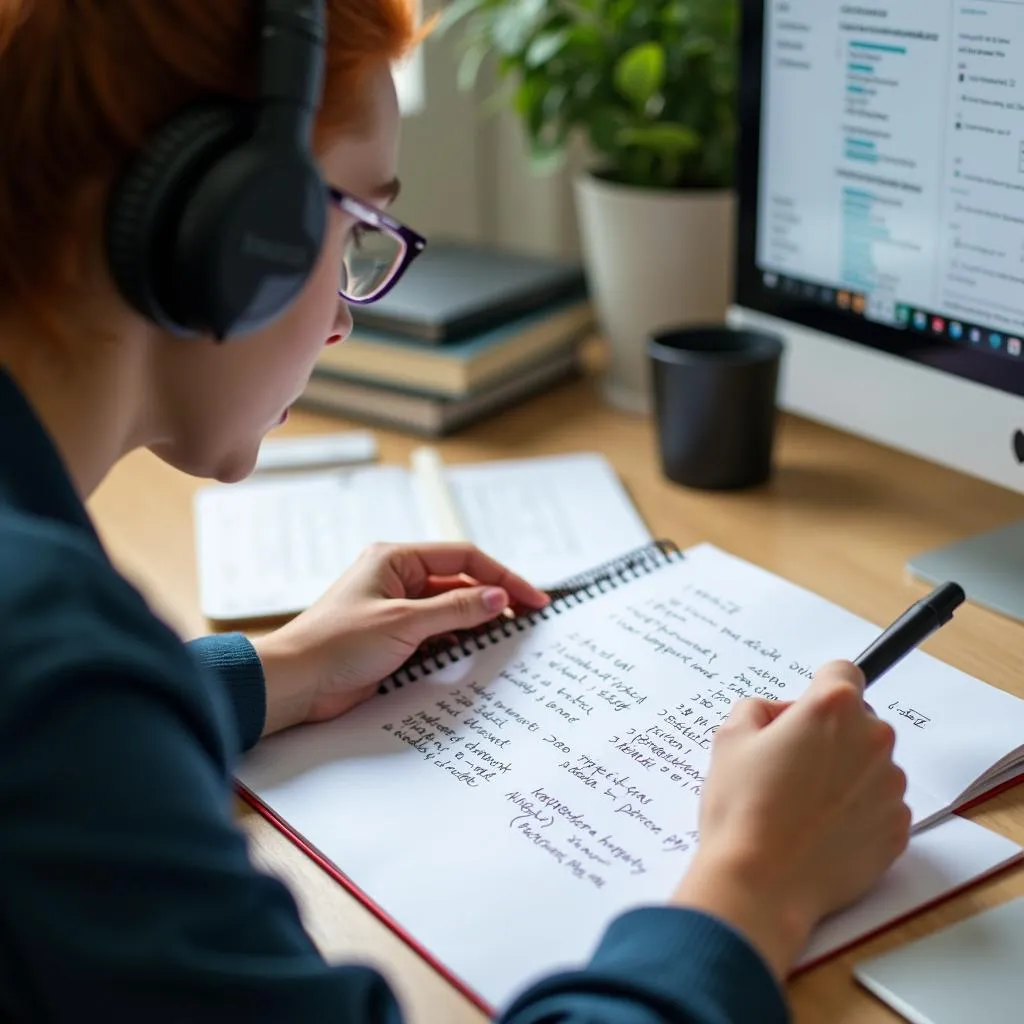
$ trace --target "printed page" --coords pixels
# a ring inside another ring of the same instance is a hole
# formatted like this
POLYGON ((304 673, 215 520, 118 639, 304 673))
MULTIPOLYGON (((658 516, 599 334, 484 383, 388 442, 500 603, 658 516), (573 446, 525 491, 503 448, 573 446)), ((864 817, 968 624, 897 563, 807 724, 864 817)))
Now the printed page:
MULTIPOLYGON (((865 623, 830 618, 805 594, 711 548, 557 613, 507 637, 379 697, 336 722, 295 730, 262 742, 244 761, 239 779, 490 1005, 497 1007, 539 974, 585 961, 610 919, 632 906, 666 900, 685 870, 698 843, 698 808, 714 734, 735 701, 749 695, 788 700, 804 689, 816 663, 846 652, 872 633, 865 623)), ((955 879, 937 869, 914 898, 935 899, 951 884, 963 885, 977 866, 971 861, 955 879)), ((912 850, 927 863, 935 842, 946 851, 945 830, 925 841, 915 837, 912 850)), ((884 923, 891 903, 875 904, 872 928, 884 923)), ((927 734, 946 740, 936 711, 927 734)))
POLYGON ((206 487, 196 495, 195 521, 201 609, 213 620, 243 619, 294 613, 314 603, 369 544, 375 541, 421 541, 426 539, 424 520, 408 471, 400 467, 376 466, 362 469, 260 477, 244 483, 206 487))
POLYGON ((611 465, 600 455, 586 454, 446 466, 445 477, 467 534, 477 546, 541 588, 548 587, 650 541, 652 537, 611 465))
POLYGON ((416 542, 434 539, 467 539, 540 587, 549 587, 652 539, 610 464, 600 455, 586 455, 499 461, 440 469, 452 508, 438 506, 438 499, 404 467, 389 466, 260 477, 241 484, 203 488, 195 500, 195 524, 201 609, 214 621, 292 614, 311 605, 368 545, 376 541, 416 542), (448 521, 459 520, 458 538, 448 521))

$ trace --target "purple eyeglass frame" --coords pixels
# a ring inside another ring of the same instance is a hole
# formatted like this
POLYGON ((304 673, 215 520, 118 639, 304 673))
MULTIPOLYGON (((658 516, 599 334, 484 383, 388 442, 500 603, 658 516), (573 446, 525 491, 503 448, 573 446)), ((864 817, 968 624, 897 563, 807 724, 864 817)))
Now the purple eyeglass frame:
POLYGON ((413 229, 393 218, 383 211, 358 197, 332 186, 328 186, 329 195, 340 210, 375 229, 385 231, 394 236, 402 243, 402 256, 392 273, 376 291, 365 297, 352 298, 339 289, 339 296, 347 302, 358 305, 366 305, 377 301, 387 294, 401 278, 414 260, 426 248, 427 240, 413 229))

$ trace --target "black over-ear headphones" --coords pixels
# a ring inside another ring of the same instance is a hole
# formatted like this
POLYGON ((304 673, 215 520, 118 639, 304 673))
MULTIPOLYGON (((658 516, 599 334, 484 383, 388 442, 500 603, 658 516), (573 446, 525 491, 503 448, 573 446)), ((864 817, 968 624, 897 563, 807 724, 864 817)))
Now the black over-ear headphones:
POLYGON ((211 335, 219 340, 258 329, 280 315, 301 291, 318 259, 325 232, 327 194, 311 150, 313 121, 321 99, 326 27, 324 0, 262 0, 261 79, 254 105, 211 100, 180 113, 162 127, 113 188, 107 220, 107 254, 113 278, 127 300, 153 322, 178 335, 211 335))

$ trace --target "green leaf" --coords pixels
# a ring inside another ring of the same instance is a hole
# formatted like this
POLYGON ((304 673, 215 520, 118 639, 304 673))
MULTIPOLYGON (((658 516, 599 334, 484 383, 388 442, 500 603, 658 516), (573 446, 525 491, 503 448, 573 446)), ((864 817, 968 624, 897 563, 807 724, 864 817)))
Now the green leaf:
POLYGON ((507 77, 521 70, 520 62, 517 56, 513 55, 502 55, 498 61, 498 69, 500 77, 507 77))
POLYGON ((738 37, 740 25, 740 18, 738 5, 735 0, 727 0, 722 4, 720 13, 722 20, 722 30, 727 39, 734 39, 738 37))
MULTIPOLYGON (((594 98, 596 92, 602 84, 602 79, 600 75, 592 71, 585 71, 573 77, 573 93, 578 104, 589 104, 594 98)), ((604 106, 598 102, 593 111, 594 115, 599 115, 604 106)))
POLYGON ((715 54, 717 48, 713 40, 705 36, 695 36, 685 40, 682 45, 681 49, 682 55, 691 60, 701 59, 715 54))
POLYGON ((711 76, 710 82, 713 92, 720 97, 731 97, 735 89, 735 76, 729 72, 723 71, 719 71, 711 76))
POLYGON ((507 0, 496 13, 492 28, 492 37, 495 48, 505 55, 521 54, 545 14, 546 0, 507 0))
POLYGON ((614 72, 615 86, 622 95, 633 102, 636 108, 641 111, 656 94, 663 84, 665 69, 665 54, 660 44, 656 42, 646 42, 638 45, 626 52, 617 62, 614 72))
POLYGON ((566 140, 575 132, 585 136, 604 174, 645 187, 699 187, 730 183, 735 167, 740 0, 442 0, 441 27, 459 26, 457 78, 462 90, 483 82, 483 61, 492 62, 499 92, 483 101, 486 111, 512 110, 523 126, 535 171, 544 173, 563 161, 566 140))
POLYGON ((542 176, 551 174, 559 170, 564 165, 566 156, 564 145, 557 143, 548 143, 536 142, 530 147, 530 168, 532 173, 542 176))
POLYGON ((620 129, 616 138, 617 144, 650 150, 660 154, 669 154, 682 155, 693 152, 700 148, 702 140, 698 133, 685 125, 665 122, 657 122, 648 124, 632 125, 620 129))
POLYGON ((535 37, 528 46, 524 60, 527 67, 535 68, 545 64, 561 51, 570 38, 570 30, 564 28, 557 31, 543 32, 535 37))
POLYGON ((553 121, 559 119, 563 113, 567 101, 570 97, 570 92, 567 86, 559 83, 552 86, 548 89, 542 101, 542 110, 544 118, 549 121, 553 121))
POLYGON ((607 45, 598 26, 590 23, 580 23, 572 26, 569 30, 568 44, 584 62, 598 64, 606 58, 607 45))
POLYGON ((629 18, 633 10, 635 0, 610 0, 605 11, 610 27, 614 30, 622 27, 629 18))
POLYGON ((625 126, 625 118, 621 111, 598 106, 591 113, 589 119, 589 135, 592 146, 600 152, 611 152, 616 149, 619 136, 625 126))
POLYGON ((514 96, 514 108, 523 120, 527 133, 533 141, 541 135, 544 124, 544 101, 548 90, 542 77, 529 77, 522 81, 514 96))
MULTIPOLYGON (((664 24, 678 28, 682 27, 690 23, 692 17, 692 13, 687 3, 683 2, 674 2, 668 4, 663 11, 662 16, 664 24)), ((462 0, 462 2, 467 2, 467 0, 462 0)), ((473 0, 468 0, 468 2, 473 2, 473 0)))

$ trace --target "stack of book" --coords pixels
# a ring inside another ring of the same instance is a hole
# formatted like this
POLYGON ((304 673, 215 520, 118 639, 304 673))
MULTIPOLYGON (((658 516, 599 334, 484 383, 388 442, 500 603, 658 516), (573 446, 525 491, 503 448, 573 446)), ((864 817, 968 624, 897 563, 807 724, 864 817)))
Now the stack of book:
POLYGON ((455 241, 432 242, 388 295, 372 305, 351 307, 356 328, 346 342, 325 349, 300 404, 329 413, 426 436, 446 435, 567 379, 580 371, 580 341, 593 330, 594 319, 582 268, 578 264, 455 241))

